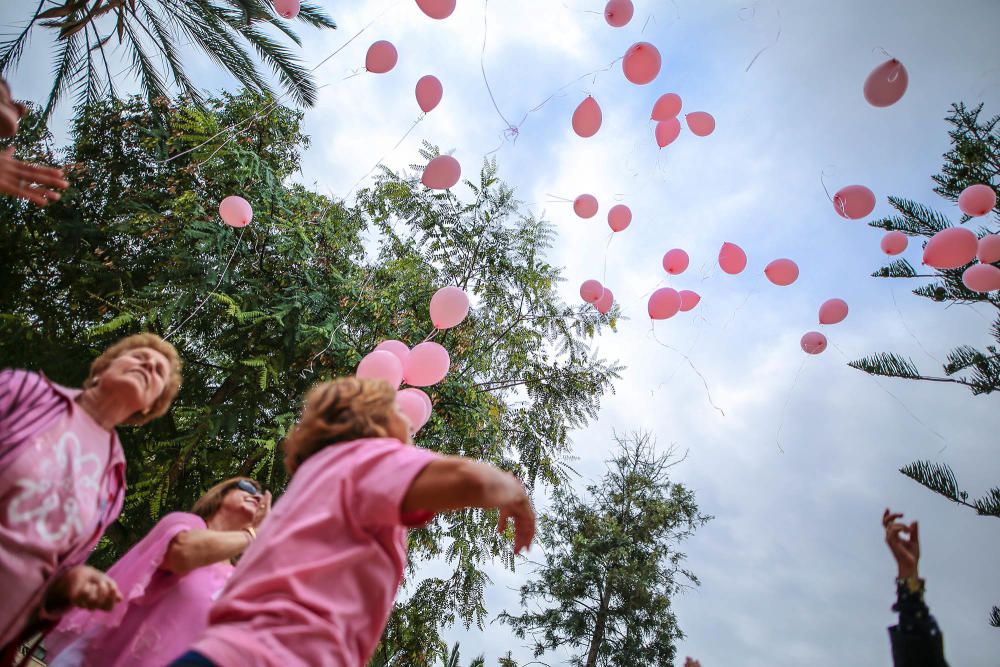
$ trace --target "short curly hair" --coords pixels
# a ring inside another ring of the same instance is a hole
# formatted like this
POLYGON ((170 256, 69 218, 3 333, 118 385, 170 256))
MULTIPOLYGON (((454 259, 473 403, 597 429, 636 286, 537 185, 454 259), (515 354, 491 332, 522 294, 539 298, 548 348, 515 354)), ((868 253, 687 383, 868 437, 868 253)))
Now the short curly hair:
POLYGON ((173 345, 153 333, 142 333, 129 336, 113 344, 92 362, 89 375, 83 386, 87 389, 97 385, 97 378, 107 369, 114 359, 131 350, 144 347, 148 347, 164 355, 170 364, 170 371, 165 383, 164 389, 146 414, 137 412, 123 422, 130 425, 141 425, 161 416, 167 412, 181 385, 181 373, 183 362, 173 345))
POLYGON ((351 376, 315 385, 306 395, 302 417, 286 438, 283 445, 289 470, 293 471, 311 456, 328 446, 364 438, 387 437, 395 406, 396 392, 387 381, 372 379, 361 379, 351 376))

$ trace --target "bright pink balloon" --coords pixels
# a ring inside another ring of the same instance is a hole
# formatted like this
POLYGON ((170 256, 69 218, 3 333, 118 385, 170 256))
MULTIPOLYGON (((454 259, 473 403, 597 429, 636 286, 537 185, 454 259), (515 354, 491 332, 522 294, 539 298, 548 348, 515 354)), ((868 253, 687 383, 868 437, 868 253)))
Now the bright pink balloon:
POLYGON ((613 232, 621 232, 629 226, 632 220, 632 213, 628 206, 620 204, 611 208, 608 214, 608 223, 613 232))
POLYGON ((439 79, 432 75, 425 75, 416 83, 415 94, 419 106, 424 113, 432 111, 440 102, 443 96, 443 87, 439 79))
POLYGON ((433 385, 442 381, 446 375, 450 366, 450 358, 446 349, 436 342, 424 342, 411 349, 410 354, 404 367, 404 378, 407 384, 416 387, 424 387, 433 385))
POLYGON ((977 292, 991 292, 996 290, 1000 290, 1000 269, 990 264, 976 264, 963 271, 962 281, 969 290, 977 292))
POLYGON ((654 105, 650 119, 657 121, 664 121, 672 118, 676 118, 680 112, 682 107, 682 100, 676 93, 669 93, 661 96, 654 105))
POLYGON ((397 63, 398 59, 398 54, 396 49, 392 43, 384 40, 380 40, 375 42, 370 46, 366 56, 366 68, 368 72, 379 74, 387 73, 393 69, 397 63))
POLYGON ((795 282, 799 275, 799 269, 795 262, 789 259, 777 259, 768 264, 765 268, 764 273, 769 281, 778 286, 788 286, 795 282))
POLYGON ((851 185, 841 189, 834 195, 833 204, 836 212, 842 217, 849 219, 862 219, 871 213, 875 206, 876 200, 873 192, 865 186, 857 185, 851 185))
POLYGON ((661 149, 672 143, 679 136, 681 129, 680 121, 676 118, 671 118, 666 120, 658 122, 655 129, 655 136, 657 144, 661 149))
POLYGON ((993 210, 997 202, 997 196, 993 188, 985 184, 975 184, 964 189, 960 195, 958 200, 958 204, 963 213, 973 217, 983 216, 993 210))
POLYGON ((692 133, 700 137, 704 137, 710 135, 714 131, 716 124, 714 117, 710 114, 706 112, 692 112, 685 116, 687 124, 692 133))
POLYGON ((627 79, 634 84, 643 85, 650 83, 656 78, 660 71, 662 61, 659 51, 649 42, 638 42, 628 49, 623 59, 623 71, 627 79))
POLYGON ((741 273, 745 268, 747 264, 747 257, 745 253, 739 246, 728 242, 723 244, 718 257, 720 267, 726 274, 735 275, 741 273))
POLYGON ((813 331, 805 334, 802 338, 800 343, 801 347, 806 353, 814 355, 822 353, 827 348, 827 338, 821 333, 813 331))
POLYGON ((380 343, 375 349, 377 351, 386 351, 395 355, 399 360, 401 365, 405 365, 405 363, 410 351, 408 346, 403 342, 396 340, 387 340, 380 343))
POLYGON ((587 138, 595 135, 600 129, 602 122, 602 112, 600 106, 592 96, 588 96, 585 100, 580 103, 574 112, 572 119, 572 126, 574 130, 580 137, 587 138))
POLYGON ((573 205, 575 213, 580 217, 586 219, 592 218, 597 213, 599 208, 598 201, 595 197, 589 194, 583 194, 576 198, 573 205))
POLYGON ((634 11, 633 3, 629 0, 609 0, 606 6, 604 14, 607 23, 613 27, 619 28, 628 24, 633 17, 634 11))
POLYGON ((415 0, 418 7, 430 18, 439 20, 447 18, 452 14, 456 7, 456 0, 415 0))
POLYGON ((432 298, 430 304, 430 314, 432 322, 435 328, 441 330, 446 330, 458 325, 467 317, 470 307, 469 297, 461 288, 449 286, 438 290, 432 298))
POLYGON ((648 313, 651 319, 656 320, 662 320, 667 319, 675 315, 681 309, 681 296, 677 291, 671 288, 659 288, 650 297, 648 303, 648 313))
POLYGON ((384 350, 376 350, 365 356, 358 365, 356 376, 362 379, 381 379, 389 383, 394 389, 398 389, 403 379, 403 366, 397 356, 391 352, 384 350))
POLYGON ((990 234, 982 238, 978 241, 977 252, 977 257, 980 262, 986 264, 991 264, 1000 262, 1000 234, 990 234))
POLYGON ((678 275, 684 272, 689 267, 689 257, 685 250, 679 249, 670 249, 664 256, 662 260, 662 264, 665 271, 669 274, 674 275, 678 275))
POLYGON ((895 230, 889 232, 884 235, 881 241, 880 246, 884 253, 891 256, 898 255, 905 251, 908 245, 908 238, 902 231, 895 230))
POLYGON ((300 0, 273 0, 273 5, 278 15, 285 19, 292 19, 296 18, 300 10, 300 0))
POLYGON ((441 155, 431 160, 424 169, 421 182, 430 189, 449 189, 457 184, 461 176, 461 167, 459 163, 453 156, 441 155))
POLYGON ((695 292, 688 290, 681 290, 679 293, 681 300, 680 312, 688 312, 697 306, 701 299, 700 295, 695 292))
POLYGON ((402 413, 406 416, 410 423, 411 427, 411 433, 415 433, 423 427, 429 419, 431 410, 429 404, 429 398, 427 402, 419 395, 427 396, 422 390, 414 388, 407 388, 397 392, 396 397, 396 403, 402 413))
POLYGON ((937 269, 952 269, 961 267, 970 262, 976 257, 978 248, 978 238, 973 232, 965 228, 957 227, 951 227, 936 233, 928 242, 924 249, 923 258, 923 263, 937 269))
POLYGON ((607 314, 610 310, 614 302, 614 295, 610 289, 605 288, 601 297, 595 304, 596 309, 602 314, 607 314))
POLYGON ((590 279, 583 282, 580 288, 580 294, 582 299, 587 303, 596 304, 601 298, 605 290, 599 281, 590 279))
POLYGON ((870 104, 876 107, 887 107, 899 101, 905 93, 908 85, 908 74, 906 69, 897 59, 891 59, 875 68, 869 75, 864 84, 864 97, 870 104))
POLYGON ((819 310, 819 320, 820 324, 829 325, 837 324, 841 322, 847 317, 849 309, 847 304, 844 300, 837 298, 832 298, 823 303, 819 310))
POLYGON ((239 228, 244 227, 250 223, 253 217, 253 212, 249 203, 241 197, 237 196, 229 196, 222 200, 219 207, 219 214, 225 224, 235 228, 239 228))

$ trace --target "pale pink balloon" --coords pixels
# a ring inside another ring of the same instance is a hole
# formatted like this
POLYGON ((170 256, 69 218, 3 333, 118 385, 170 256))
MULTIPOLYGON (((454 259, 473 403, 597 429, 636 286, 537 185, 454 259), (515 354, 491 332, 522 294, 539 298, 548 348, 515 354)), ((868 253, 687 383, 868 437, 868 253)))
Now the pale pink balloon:
POLYGON ((679 275, 685 271, 689 265, 689 257, 685 250, 676 248, 670 250, 663 256, 662 263, 664 269, 668 274, 675 275, 679 275))
POLYGON ((977 292, 989 292, 1000 290, 1000 268, 996 267, 991 264, 976 264, 966 269, 963 273, 962 280, 964 284, 969 290, 977 292))
POLYGON ((595 304, 600 300, 605 290, 601 283, 599 281, 591 279, 583 282, 580 288, 580 295, 583 300, 588 303, 595 304))
POLYGON ((991 264, 1000 262, 1000 234, 991 234, 979 239, 977 247, 977 257, 980 262, 986 264, 991 264))
POLYGON ((461 167, 459 163, 453 156, 442 155, 432 159, 426 166, 421 179, 423 184, 430 189, 442 190, 451 188, 457 184, 461 176, 461 167))
POLYGON ((841 323, 847 316, 849 310, 847 302, 838 298, 833 298, 824 302, 819 309, 819 324, 830 325, 841 323))
POLYGON ((860 219, 865 217, 873 211, 876 202, 874 194, 870 189, 861 185, 851 185, 841 189, 834 195, 833 204, 836 212, 842 217, 849 219, 860 219))
POLYGON ((244 227, 250 223, 253 217, 253 213, 252 208, 246 200, 238 196, 230 196, 223 199, 219 207, 219 214, 225 224, 235 228, 239 228, 244 227))
POLYGON ((799 269, 796 263, 792 260, 783 258, 772 261, 765 268, 764 273, 769 281, 778 286, 788 286, 795 282, 799 275, 799 269))
POLYGON ((685 116, 687 124, 692 133, 700 137, 704 137, 710 135, 714 131, 716 124, 714 117, 710 114, 706 112, 692 112, 685 116))
POLYGON ((410 354, 404 367, 404 378, 406 383, 415 387, 424 387, 433 385, 442 381, 447 374, 450 364, 450 358, 446 349, 436 342, 424 342, 411 349, 410 354))
POLYGON ((880 243, 880 247, 884 253, 891 256, 898 255, 905 251, 908 245, 908 238, 902 231, 895 230, 889 232, 884 235, 880 243))
POLYGON ((596 309, 602 314, 607 314, 613 305, 614 301, 614 295, 610 289, 605 288, 601 297, 595 304, 596 309))
POLYGON ((720 267, 726 274, 735 275, 740 273, 746 268, 747 262, 747 257, 744 251, 738 246, 734 244, 725 242, 720 250, 718 259, 720 267))
POLYGON ((580 137, 587 138, 595 135, 600 129, 602 122, 602 112, 600 106, 592 96, 588 96, 585 100, 580 103, 574 112, 572 119, 572 126, 574 130, 580 137))
POLYGON ((599 206, 597 198, 589 194, 583 194, 576 198, 573 205, 575 213, 580 217, 586 219, 592 218, 598 211, 599 206))
POLYGON ((688 290, 681 290, 679 293, 681 300, 680 312, 687 312, 693 309, 697 306, 701 299, 700 295, 695 292, 688 290))
POLYGON ((410 351, 408 346, 403 342, 396 340, 387 340, 380 343, 375 349, 377 351, 386 351, 395 355, 399 360, 401 365, 405 365, 407 359, 410 351))
POLYGON ((300 0, 273 0, 273 5, 277 14, 285 19, 292 19, 296 18, 300 10, 300 0))
POLYGON ((667 146, 677 139, 681 130, 680 121, 676 118, 671 118, 664 121, 658 122, 655 128, 655 138, 658 145, 661 149, 667 146))
POLYGON ((628 24, 633 17, 634 11, 633 3, 629 0, 609 0, 606 6, 604 14, 607 23, 613 27, 619 28, 628 24))
POLYGON ((993 188, 985 184, 975 184, 964 189, 960 195, 958 200, 958 204, 963 213, 973 217, 983 216, 993 210, 997 202, 997 196, 993 188))
POLYGON ((905 93, 908 85, 908 74, 906 69, 897 59, 891 59, 876 67, 869 75, 864 84, 864 96, 868 103, 876 107, 887 107, 899 101, 905 93))
POLYGON ((356 373, 357 377, 363 379, 381 379, 389 383, 394 389, 398 389, 403 379, 403 366, 397 356, 390 351, 382 350, 375 350, 364 357, 359 364, 356 373))
POLYGON ((923 258, 923 263, 937 269, 952 269, 961 267, 970 262, 976 257, 978 248, 978 239, 975 233, 968 229, 960 227, 951 227, 936 233, 928 242, 924 249, 923 258))
POLYGON ((813 331, 805 334, 802 338, 800 343, 802 350, 811 355, 817 355, 825 351, 827 344, 827 338, 821 333, 813 331))
POLYGON ((659 288, 650 297, 648 303, 648 313, 651 319, 656 320, 662 320, 667 319, 675 315, 681 309, 681 296, 677 291, 671 288, 659 288))
POLYGON ((412 388, 407 388, 397 392, 396 397, 396 403, 400 410, 407 418, 410 423, 411 429, 411 434, 414 434, 424 426, 430 417, 430 410, 427 404, 417 393, 424 394, 420 389, 412 388))
POLYGON ((629 207, 623 204, 619 204, 611 208, 608 214, 608 223, 613 232, 621 232, 629 226, 632 220, 632 213, 629 207))
POLYGON ((431 320, 435 328, 441 330, 446 330, 458 325, 467 317, 470 307, 469 296, 461 289, 454 286, 448 286, 438 290, 432 298, 430 304, 430 312, 431 320))
POLYGON ((677 117, 681 110, 682 106, 682 100, 676 93, 668 93, 661 96, 654 105, 650 119, 657 121, 664 121, 677 117))
POLYGON ((631 82, 638 85, 644 85, 653 81, 660 72, 661 64, 661 55, 655 46, 647 42, 638 42, 628 49, 623 59, 623 71, 627 79, 631 82))
POLYGON ((439 79, 432 75, 425 75, 416 83, 415 94, 419 106, 424 113, 428 113, 438 106, 443 96, 443 87, 439 79))
POLYGON ((416 0, 416 3, 424 14, 433 19, 441 20, 447 18, 452 14, 456 7, 456 0, 416 0))
POLYGON ((379 74, 387 73, 393 69, 397 63, 398 59, 398 54, 396 49, 393 44, 388 41, 382 40, 375 42, 370 46, 366 56, 366 68, 368 72, 379 74))

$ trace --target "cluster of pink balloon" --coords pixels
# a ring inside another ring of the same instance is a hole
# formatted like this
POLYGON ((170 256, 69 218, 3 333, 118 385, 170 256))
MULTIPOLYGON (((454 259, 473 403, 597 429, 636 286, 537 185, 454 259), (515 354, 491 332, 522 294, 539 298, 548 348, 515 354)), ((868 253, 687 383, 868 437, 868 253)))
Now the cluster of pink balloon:
MULTIPOLYGON (((823 325, 833 325, 842 322, 847 316, 849 311, 848 304, 841 298, 831 298, 824 302, 819 308, 819 323, 823 325)), ((816 331, 810 331, 803 335, 800 344, 802 350, 808 354, 816 355, 822 353, 827 348, 828 342, 825 335, 816 331)))
POLYGON ((586 302, 594 306, 602 314, 608 314, 614 303, 614 294, 610 289, 605 287, 597 280, 587 280, 581 285, 580 292, 581 298, 586 302))
MULTIPOLYGON (((654 104, 650 119, 657 122, 654 133, 657 144, 661 149, 673 143, 681 133, 681 125, 678 117, 682 108, 682 99, 675 93, 668 93, 661 96, 654 104)), ((695 136, 704 137, 709 135, 715 130, 715 118, 707 112, 698 111, 686 114, 685 119, 689 129, 695 136)))

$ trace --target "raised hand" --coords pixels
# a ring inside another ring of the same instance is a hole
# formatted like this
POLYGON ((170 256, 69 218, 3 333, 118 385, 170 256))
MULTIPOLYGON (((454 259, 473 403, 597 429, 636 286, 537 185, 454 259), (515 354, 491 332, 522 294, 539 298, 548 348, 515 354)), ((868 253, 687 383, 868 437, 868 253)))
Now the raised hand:
POLYGON ((27 200, 42 208, 51 202, 59 200, 61 196, 57 190, 67 188, 69 184, 63 177, 62 169, 41 166, 19 161, 13 157, 14 146, 0 152, 0 193, 27 200))
POLYGON ((908 525, 899 521, 902 517, 903 513, 893 513, 887 507, 882 518, 886 542, 896 561, 898 569, 898 577, 902 578, 917 577, 920 552, 919 539, 919 527, 916 521, 908 525))

